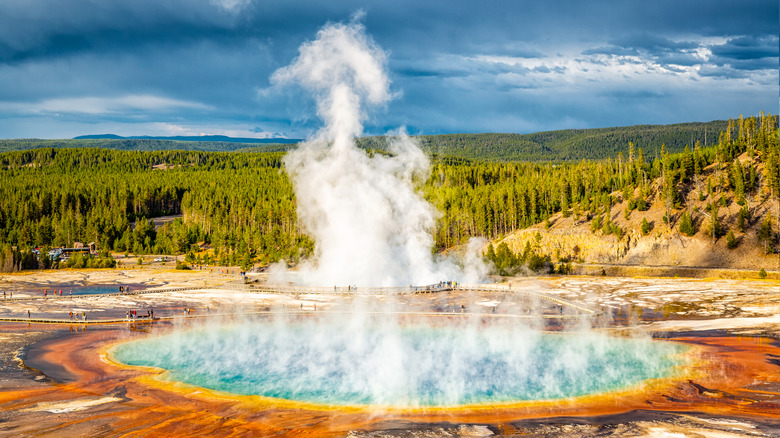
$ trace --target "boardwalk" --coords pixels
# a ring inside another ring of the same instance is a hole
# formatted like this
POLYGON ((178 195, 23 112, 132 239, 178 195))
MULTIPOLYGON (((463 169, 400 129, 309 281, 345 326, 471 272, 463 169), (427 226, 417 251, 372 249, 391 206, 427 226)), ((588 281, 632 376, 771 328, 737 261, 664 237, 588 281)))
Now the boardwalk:
MULTIPOLYGON (((452 291, 475 292, 490 292, 522 295, 548 301, 560 306, 576 310, 575 314, 542 315, 543 318, 577 318, 581 316, 595 316, 601 314, 600 310, 590 308, 581 304, 529 290, 512 288, 507 285, 491 284, 463 284, 444 282, 432 285, 400 287, 306 287, 283 285, 264 285, 222 286, 210 288, 198 287, 187 287, 134 290, 128 293, 86 294, 85 295, 20 297, 6 298, 5 302, 27 302, 45 300, 59 301, 80 300, 105 297, 116 297, 213 289, 251 293, 291 295, 338 295, 361 296, 422 294, 433 294, 452 291)), ((63 324, 108 324, 150 322, 148 318, 127 319, 123 318, 108 318, 83 321, 78 319, 50 318, 0 317, 0 322, 63 324)), ((207 316, 214 317, 273 314, 272 310, 259 312, 228 314, 207 314, 155 317, 153 321, 170 320, 180 317, 190 318, 207 316)), ((393 312, 406 315, 434 316, 449 315, 476 315, 472 313, 465 314, 441 312, 393 312)), ((534 315, 511 315, 479 314, 490 317, 530 318, 534 315)), ((302 311, 300 312, 284 312, 290 314, 307 314, 312 312, 302 311)))
POLYGON ((589 315, 600 313, 599 311, 567 300, 525 289, 514 289, 507 285, 485 284, 440 283, 426 286, 392 287, 383 288, 337 287, 329 288, 268 285, 252 286, 245 290, 252 292, 275 294, 327 294, 350 295, 393 295, 437 293, 451 291, 480 292, 494 292, 519 294, 546 300, 562 306, 572 308, 589 315))

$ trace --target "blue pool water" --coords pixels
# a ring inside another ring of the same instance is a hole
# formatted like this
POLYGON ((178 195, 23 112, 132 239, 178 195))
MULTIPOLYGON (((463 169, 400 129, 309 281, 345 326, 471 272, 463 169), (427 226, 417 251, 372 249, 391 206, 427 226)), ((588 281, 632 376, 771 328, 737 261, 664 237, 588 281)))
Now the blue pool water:
POLYGON ((478 403, 559 399, 626 388, 648 379, 664 377, 672 373, 683 347, 674 344, 643 339, 614 338, 601 334, 544 334, 523 328, 501 327, 434 327, 422 325, 346 320, 298 322, 260 321, 175 332, 164 336, 134 341, 116 346, 112 353, 118 361, 132 365, 160 367, 170 371, 169 379, 226 392, 336 405, 377 405, 403 407, 428 406, 450 406, 478 403))

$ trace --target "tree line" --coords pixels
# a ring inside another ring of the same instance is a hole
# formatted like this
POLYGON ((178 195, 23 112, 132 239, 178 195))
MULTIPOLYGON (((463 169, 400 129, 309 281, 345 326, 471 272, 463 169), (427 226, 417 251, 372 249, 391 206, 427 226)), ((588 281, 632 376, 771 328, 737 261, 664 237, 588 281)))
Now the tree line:
MULTIPOLYGON (((153 151, 128 151, 88 148, 42 148, 0 153, 0 271, 41 267, 41 262, 30 256, 30 249, 69 246, 76 242, 95 242, 99 250, 135 254, 187 254, 191 262, 242 266, 286 260, 294 262, 312 253, 314 242, 298 228, 294 193, 283 167, 283 153, 236 153, 175 150, 153 151), (155 227, 153 217, 179 216, 155 227)), ((574 162, 496 162, 433 154, 430 177, 419 190, 441 212, 434 238, 437 251, 466 242, 472 236, 496 237, 543 221, 555 213, 586 214, 594 220, 615 201, 615 193, 628 200, 633 209, 644 210, 650 202, 657 202, 649 188, 654 179, 663 180, 663 200, 671 214, 677 211, 688 194, 680 190, 684 181, 692 181, 714 193, 726 186, 743 195, 761 189, 776 199, 780 192, 776 116, 762 115, 728 121, 716 145, 686 147, 682 152, 672 153, 662 144, 651 154, 630 142, 615 158, 574 162), (703 179, 701 169, 717 162, 718 172, 703 179), (752 159, 744 166, 734 159, 746 151, 752 159)), ((612 224, 597 223, 598 227, 619 234, 612 224)))

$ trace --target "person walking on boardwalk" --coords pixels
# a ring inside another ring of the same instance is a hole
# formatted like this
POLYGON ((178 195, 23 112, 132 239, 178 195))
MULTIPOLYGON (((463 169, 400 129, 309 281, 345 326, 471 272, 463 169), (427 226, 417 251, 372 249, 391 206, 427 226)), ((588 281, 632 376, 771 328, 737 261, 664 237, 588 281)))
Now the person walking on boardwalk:
POLYGON ((28 319, 30 319, 31 315, 29 308, 28 311, 28 319))

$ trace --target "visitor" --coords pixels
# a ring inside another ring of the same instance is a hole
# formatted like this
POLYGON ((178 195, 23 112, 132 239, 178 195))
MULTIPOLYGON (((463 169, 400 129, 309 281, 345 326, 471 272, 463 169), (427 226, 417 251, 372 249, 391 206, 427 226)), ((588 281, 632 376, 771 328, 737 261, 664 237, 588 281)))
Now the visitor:
POLYGON ((31 313, 29 309, 28 310, 28 319, 30 319, 31 315, 31 313))
POLYGON ((83 312, 82 315, 83 322, 84 320, 85 322, 87 318, 86 313, 87 312, 83 312))

